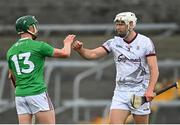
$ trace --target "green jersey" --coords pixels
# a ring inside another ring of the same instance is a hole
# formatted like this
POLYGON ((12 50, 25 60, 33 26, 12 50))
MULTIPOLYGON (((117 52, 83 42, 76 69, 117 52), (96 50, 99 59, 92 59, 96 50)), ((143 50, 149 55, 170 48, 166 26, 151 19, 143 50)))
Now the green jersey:
POLYGON ((52 56, 54 48, 46 43, 44 42, 32 40, 33 39, 23 38, 25 39, 21 39, 14 44, 8 51, 7 54, 7 58, 9 69, 11 69, 14 75, 15 75, 16 81, 15 95, 18 96, 23 96, 34 95, 39 94, 45 91, 46 91, 47 88, 44 81, 44 69, 45 57, 52 56))

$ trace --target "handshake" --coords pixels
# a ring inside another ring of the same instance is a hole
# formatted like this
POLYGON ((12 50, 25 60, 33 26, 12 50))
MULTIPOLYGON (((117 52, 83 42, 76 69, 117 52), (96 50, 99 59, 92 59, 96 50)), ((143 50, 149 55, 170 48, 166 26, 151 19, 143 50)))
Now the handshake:
POLYGON ((64 40, 63 42, 65 46, 67 44, 72 44, 72 48, 76 51, 80 50, 83 46, 83 43, 78 40, 74 41, 74 40, 76 36, 74 35, 68 35, 64 40))

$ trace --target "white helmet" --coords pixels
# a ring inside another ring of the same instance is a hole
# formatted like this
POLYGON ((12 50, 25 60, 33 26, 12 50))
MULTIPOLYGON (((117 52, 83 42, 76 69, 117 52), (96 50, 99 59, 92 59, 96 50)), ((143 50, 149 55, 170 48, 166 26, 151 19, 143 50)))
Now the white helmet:
POLYGON ((126 25, 130 25, 129 24, 132 20, 133 24, 133 28, 132 26, 133 29, 136 25, 137 19, 135 14, 131 12, 124 12, 117 14, 114 20, 114 22, 119 21, 124 21, 126 25))

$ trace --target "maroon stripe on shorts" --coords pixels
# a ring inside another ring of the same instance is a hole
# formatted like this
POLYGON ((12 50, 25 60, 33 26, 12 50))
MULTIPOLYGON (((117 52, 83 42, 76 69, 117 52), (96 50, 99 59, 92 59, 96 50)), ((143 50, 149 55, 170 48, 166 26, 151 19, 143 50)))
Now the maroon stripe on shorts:
POLYGON ((52 110, 54 109, 53 105, 49 96, 47 92, 46 91, 46 96, 48 100, 49 109, 52 110))

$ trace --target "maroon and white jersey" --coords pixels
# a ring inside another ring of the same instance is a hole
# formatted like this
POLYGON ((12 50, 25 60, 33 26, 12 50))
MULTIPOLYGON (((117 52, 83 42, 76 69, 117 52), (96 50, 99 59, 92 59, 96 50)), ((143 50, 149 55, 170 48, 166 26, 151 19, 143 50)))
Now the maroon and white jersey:
POLYGON ((150 77, 150 74, 146 58, 147 56, 151 56, 155 55, 155 50, 154 45, 151 40, 147 37, 141 34, 137 33, 133 40, 129 42, 124 41, 124 39, 120 37, 115 36, 114 38, 107 41, 103 44, 103 46, 106 50, 108 53, 112 52, 114 57, 114 61, 116 66, 116 86, 115 91, 138 91, 143 90, 144 92, 148 85, 150 77))

